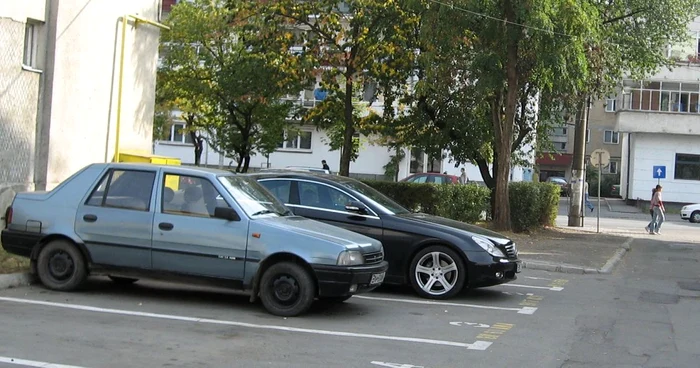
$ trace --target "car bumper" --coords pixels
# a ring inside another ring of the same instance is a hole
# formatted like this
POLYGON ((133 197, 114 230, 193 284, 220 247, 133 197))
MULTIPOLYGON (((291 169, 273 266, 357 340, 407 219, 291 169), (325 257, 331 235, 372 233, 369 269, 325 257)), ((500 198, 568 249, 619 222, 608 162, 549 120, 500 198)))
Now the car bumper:
POLYGON ((388 268, 388 263, 384 261, 376 265, 351 267, 343 266, 312 265, 318 280, 319 286, 319 296, 326 297, 338 297, 367 292, 376 288, 382 284, 385 275, 388 268))
POLYGON ((493 263, 485 265, 481 264, 472 265, 470 272, 469 285, 471 288, 492 286, 510 282, 517 279, 517 274, 521 272, 522 268, 522 260, 508 260, 502 259, 497 263, 493 263))
POLYGON ((22 231, 10 230, 4 229, 0 234, 0 240, 2 243, 3 249, 9 253, 26 257, 29 257, 34 247, 42 238, 42 234, 22 231))
POLYGON ((681 211, 680 214, 681 219, 688 220, 690 219, 691 211, 687 210, 689 211, 681 211))

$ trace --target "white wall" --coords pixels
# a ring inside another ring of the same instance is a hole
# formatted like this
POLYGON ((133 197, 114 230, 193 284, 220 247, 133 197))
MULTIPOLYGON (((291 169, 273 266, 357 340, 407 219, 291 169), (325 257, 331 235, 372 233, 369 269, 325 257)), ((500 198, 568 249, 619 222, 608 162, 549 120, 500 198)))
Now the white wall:
MULTIPOLYGON (((46 83, 44 98, 42 141, 43 156, 47 157, 42 180, 49 189, 86 164, 113 160, 115 151, 116 123, 121 33, 120 17, 126 13, 157 21, 160 5, 158 0, 130 0, 112 1, 62 0, 50 2, 46 83)), ((142 23, 136 27, 132 19, 126 27, 120 150, 135 150, 150 154, 152 141, 152 123, 154 111, 155 77, 158 49, 159 29, 142 23)))
POLYGON ((675 173, 675 153, 682 153, 700 155, 700 136, 691 136, 656 134, 637 134, 633 135, 631 143, 632 147, 631 185, 629 199, 635 199, 640 198, 644 200, 650 199, 652 189, 657 183, 657 179, 653 179, 652 166, 666 166, 666 179, 661 179, 664 200, 668 202, 700 202, 700 181, 674 179, 675 173))

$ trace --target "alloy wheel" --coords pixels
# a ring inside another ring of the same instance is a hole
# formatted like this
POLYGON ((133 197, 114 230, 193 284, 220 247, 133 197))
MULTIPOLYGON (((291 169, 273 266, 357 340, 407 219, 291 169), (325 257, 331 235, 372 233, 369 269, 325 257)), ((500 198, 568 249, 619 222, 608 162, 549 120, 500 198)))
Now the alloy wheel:
POLYGON ((446 293, 453 289, 459 277, 459 271, 455 260, 449 255, 442 252, 435 251, 427 253, 419 260, 415 269, 415 278, 420 288, 425 292, 431 295, 441 295, 446 293))

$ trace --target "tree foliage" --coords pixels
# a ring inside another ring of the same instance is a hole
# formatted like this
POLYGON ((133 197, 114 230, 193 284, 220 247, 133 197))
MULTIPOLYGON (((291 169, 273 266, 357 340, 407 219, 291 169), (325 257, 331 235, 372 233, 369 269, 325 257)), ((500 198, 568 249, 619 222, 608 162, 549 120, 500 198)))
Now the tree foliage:
POLYGON ((167 52, 160 75, 159 88, 165 89, 162 93, 180 109, 191 124, 190 129, 204 131, 213 149, 237 161, 237 171, 247 171, 251 156, 257 153, 267 154, 273 151, 281 140, 289 122, 288 118, 293 114, 293 106, 281 99, 285 94, 299 91, 306 71, 306 59, 289 54, 286 39, 275 37, 276 27, 268 23, 254 2, 239 0, 225 2, 221 0, 195 0, 191 2, 182 2, 174 6, 166 22, 172 29, 163 34, 164 47, 167 52))
POLYGON ((269 10, 280 23, 288 27, 289 31, 281 34, 284 39, 294 39, 302 49, 301 53, 314 61, 315 75, 320 81, 320 88, 327 94, 324 100, 304 116, 304 120, 331 131, 331 147, 341 149, 339 169, 340 175, 348 176, 350 163, 357 154, 353 147, 353 134, 363 130, 364 119, 372 119, 371 113, 358 114, 357 108, 374 99, 376 95, 370 92, 378 80, 406 80, 402 73, 411 62, 412 51, 401 47, 410 35, 411 24, 416 20, 393 0, 350 0, 342 2, 331 0, 299 1, 294 0, 278 0, 269 2, 269 10))

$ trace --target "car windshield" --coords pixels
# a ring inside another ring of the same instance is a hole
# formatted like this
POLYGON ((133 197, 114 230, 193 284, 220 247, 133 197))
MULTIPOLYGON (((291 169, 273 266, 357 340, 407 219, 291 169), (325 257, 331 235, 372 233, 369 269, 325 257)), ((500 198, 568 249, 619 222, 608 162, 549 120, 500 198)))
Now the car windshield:
POLYGON ((387 214, 398 214, 411 213, 408 210, 390 198, 373 188, 361 182, 355 181, 346 181, 342 183, 349 188, 355 190, 374 202, 374 206, 382 208, 387 214))
POLYGON ((291 212, 271 194, 264 189, 260 184, 248 177, 229 175, 219 176, 218 179, 230 194, 244 210, 248 216, 253 217, 262 215, 287 216, 291 215, 291 212))

